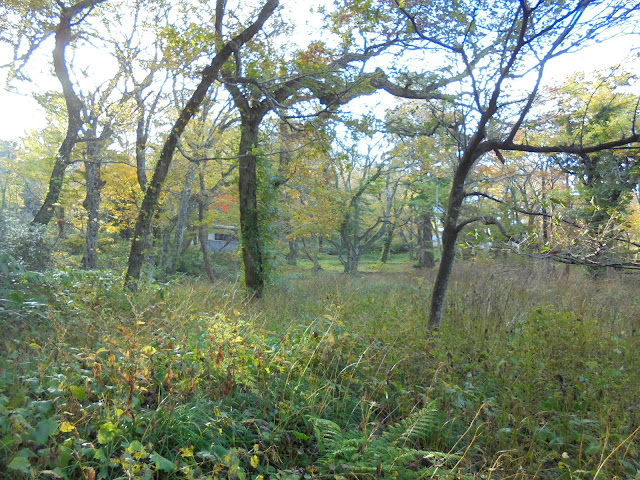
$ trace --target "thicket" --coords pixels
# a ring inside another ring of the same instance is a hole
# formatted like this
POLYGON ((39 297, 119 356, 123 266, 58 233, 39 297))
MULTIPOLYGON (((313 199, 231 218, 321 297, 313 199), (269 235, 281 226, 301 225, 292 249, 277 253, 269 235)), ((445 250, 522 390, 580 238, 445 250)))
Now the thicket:
POLYGON ((640 394, 638 279, 632 275, 593 279, 576 268, 568 278, 546 266, 477 261, 461 262, 456 271, 442 329, 437 335, 426 338, 427 301, 432 279, 406 262, 394 262, 354 278, 328 271, 312 275, 305 264, 285 269, 260 300, 247 303, 237 284, 226 281, 213 285, 185 278, 164 284, 148 284, 134 294, 121 289, 121 278, 107 271, 83 272, 69 269, 34 274, 4 255, 0 289, 0 478, 141 479, 277 478, 282 479, 340 478, 635 478, 640 470, 638 398, 640 394))

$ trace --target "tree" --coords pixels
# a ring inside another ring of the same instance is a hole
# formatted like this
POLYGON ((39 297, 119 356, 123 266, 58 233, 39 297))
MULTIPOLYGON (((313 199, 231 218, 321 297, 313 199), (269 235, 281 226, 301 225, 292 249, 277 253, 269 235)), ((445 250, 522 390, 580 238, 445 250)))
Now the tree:
POLYGON ((339 236, 337 241, 330 240, 339 252, 340 260, 344 267, 344 272, 350 274, 357 273, 361 255, 384 235, 389 225, 391 209, 396 190, 390 186, 391 162, 386 152, 381 151, 379 143, 383 142, 383 138, 367 142, 359 135, 367 136, 361 132, 352 132, 354 143, 333 142, 340 145, 331 153, 335 187, 343 192, 340 211, 339 236), (375 197, 380 196, 389 194, 389 201, 384 203, 381 210, 371 206, 371 202, 379 205, 375 197))
POLYGON ((52 217, 61 192, 65 171, 70 162, 71 153, 79 138, 79 133, 83 123, 82 117, 83 103, 77 94, 69 73, 69 66, 67 61, 66 52, 74 37, 72 30, 86 20, 92 10, 107 0, 83 0, 67 5, 62 2, 56 2, 59 9, 58 15, 54 17, 55 6, 50 2, 36 3, 34 8, 25 8, 19 4, 14 5, 10 4, 4 7, 5 11, 0 11, 1 16, 13 17, 21 15, 32 23, 32 29, 21 29, 15 40, 15 70, 20 71, 33 52, 52 32, 55 37, 55 47, 53 51, 53 63, 55 74, 61 86, 67 110, 67 124, 66 135, 58 150, 49 182, 49 189, 42 205, 34 217, 33 224, 47 225, 52 217), (21 58, 19 48, 25 39, 28 46, 21 58))
POLYGON ((132 101, 132 114, 135 124, 135 164, 140 189, 144 194, 147 184, 147 152, 157 114, 162 108, 165 87, 173 69, 174 81, 178 70, 177 65, 169 65, 168 59, 164 58, 163 51, 167 49, 167 39, 163 34, 150 35, 159 28, 161 19, 168 14, 169 7, 162 2, 144 2, 136 0, 132 8, 122 9, 120 5, 114 8, 106 25, 109 34, 108 43, 112 46, 120 71, 124 77, 123 100, 132 101))
MULTIPOLYGON (((541 2, 532 5, 524 1, 506 1, 499 4, 486 5, 480 9, 457 10, 455 14, 465 19, 455 35, 445 36, 435 27, 437 19, 420 4, 396 2, 399 9, 413 28, 416 40, 426 48, 436 48, 449 59, 449 64, 458 68, 461 80, 459 96, 451 98, 454 109, 465 121, 463 127, 451 132, 456 136, 460 151, 453 176, 442 236, 443 252, 434 286, 429 316, 429 329, 435 329, 441 325, 445 296, 455 257, 456 239, 463 228, 475 221, 496 221, 489 218, 460 219, 462 207, 467 194, 465 190, 467 178, 480 158, 491 153, 499 158, 506 151, 525 151, 548 154, 559 153, 582 155, 610 149, 639 141, 640 137, 629 124, 623 138, 600 140, 590 145, 573 143, 565 145, 517 143, 518 136, 529 116, 540 89, 545 68, 550 60, 576 49, 597 38, 609 29, 623 24, 639 6, 625 2, 607 2, 605 6, 601 1, 541 2)), ((391 93, 408 98, 418 98, 412 90, 390 84, 383 87, 391 93)))
MULTIPOLYGON (((593 78, 586 78, 578 73, 561 85, 549 89, 547 96, 548 108, 545 125, 560 139, 567 139, 580 144, 596 143, 623 135, 634 120, 637 97, 630 92, 626 93, 634 79, 632 73, 614 72, 607 74, 601 72, 593 78)), ((584 212, 585 219, 597 230, 607 222, 613 212, 621 213, 625 211, 640 180, 640 156, 636 147, 613 149, 576 156, 557 154, 554 159, 559 168, 576 178, 580 185, 580 192, 589 205, 584 212)))
MULTIPOLYGON (((364 62, 389 46, 393 42, 387 41, 365 48, 362 53, 355 54, 351 52, 336 57, 317 44, 311 44, 306 52, 299 52, 298 57, 311 56, 317 63, 306 60, 300 64, 300 70, 288 73, 283 80, 264 78, 274 67, 259 68, 250 64, 252 72, 260 72, 261 78, 242 77, 243 68, 240 64, 240 57, 236 56, 236 70, 224 78, 225 85, 231 94, 240 113, 241 123, 241 136, 238 150, 239 164, 239 186, 241 233, 245 283, 257 296, 261 295, 264 285, 264 225, 261 221, 258 200, 259 181, 258 176, 260 127, 267 114, 283 106, 290 108, 298 103, 315 99, 328 111, 332 111, 356 97, 373 91, 360 74, 354 77, 347 74, 354 64, 364 62), (342 77, 335 72, 343 73, 342 77)), ((283 182, 283 178, 274 178, 266 189, 279 188, 283 182)))
MULTIPOLYGON (((129 258, 125 283, 130 288, 135 288, 136 281, 140 278, 144 257, 146 238, 149 233, 152 218, 158 204, 158 199, 181 135, 204 101, 211 86, 217 79, 220 71, 231 55, 240 49, 256 36, 273 13, 278 5, 278 0, 267 0, 259 11, 255 21, 225 42, 218 45, 209 64, 202 70, 202 77, 193 93, 181 111, 163 145, 152 179, 147 188, 136 223, 129 258)), ((225 5, 225 0, 218 0, 216 4, 216 32, 222 40, 221 29, 225 5)))

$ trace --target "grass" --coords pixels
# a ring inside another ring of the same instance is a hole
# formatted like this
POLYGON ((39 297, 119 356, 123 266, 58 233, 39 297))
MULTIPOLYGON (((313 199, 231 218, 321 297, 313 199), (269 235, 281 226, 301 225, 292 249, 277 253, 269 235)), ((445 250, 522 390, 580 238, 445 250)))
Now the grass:
POLYGON ((135 296, 122 291, 119 279, 107 271, 92 273, 65 271, 38 277, 17 271, 3 287, 2 335, 0 339, 0 473, 0 478, 66 478, 70 479, 161 478, 199 479, 408 478, 581 479, 638 477, 640 470, 639 410, 640 383, 638 279, 634 276, 594 279, 575 269, 567 279, 543 265, 493 261, 460 262, 454 272, 441 332, 428 337, 425 328, 433 272, 415 269, 400 255, 384 267, 367 258, 358 276, 346 276, 323 258, 324 271, 313 275, 310 263, 282 267, 263 298, 247 303, 238 284, 225 280, 213 286, 185 277, 172 283, 145 286, 135 296))

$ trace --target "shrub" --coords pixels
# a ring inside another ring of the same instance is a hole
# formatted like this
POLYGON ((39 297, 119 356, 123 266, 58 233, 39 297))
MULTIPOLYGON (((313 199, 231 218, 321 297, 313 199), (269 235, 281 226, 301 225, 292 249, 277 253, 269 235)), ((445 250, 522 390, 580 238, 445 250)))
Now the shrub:
POLYGON ((46 226, 33 225, 16 216, 4 214, 0 218, 0 231, 4 240, 0 243, 0 254, 8 254, 23 265, 29 270, 39 271, 44 270, 50 265, 51 253, 51 246, 47 240, 47 230, 46 226))

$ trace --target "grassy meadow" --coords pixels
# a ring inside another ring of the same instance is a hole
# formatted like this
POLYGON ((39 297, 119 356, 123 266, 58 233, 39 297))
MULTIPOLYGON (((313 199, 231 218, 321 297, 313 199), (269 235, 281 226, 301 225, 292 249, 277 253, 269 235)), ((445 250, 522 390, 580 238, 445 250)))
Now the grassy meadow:
POLYGON ((433 271, 415 270, 404 256, 393 256, 386 266, 367 258, 358 276, 344 276, 335 257, 322 259, 323 271, 312 274, 312 264, 300 260, 297 266, 279 265, 263 299, 247 301, 230 265, 218 268, 225 273, 215 286, 187 276, 162 283, 145 284, 134 295, 123 290, 118 273, 69 270, 34 275, 9 264, 0 283, 5 308, 0 313, 0 479, 336 479, 590 479, 637 478, 640 474, 640 317, 639 276, 627 275, 592 277, 577 268, 565 276, 562 268, 510 259, 458 261, 449 292, 442 330, 429 337, 425 329, 433 271))

